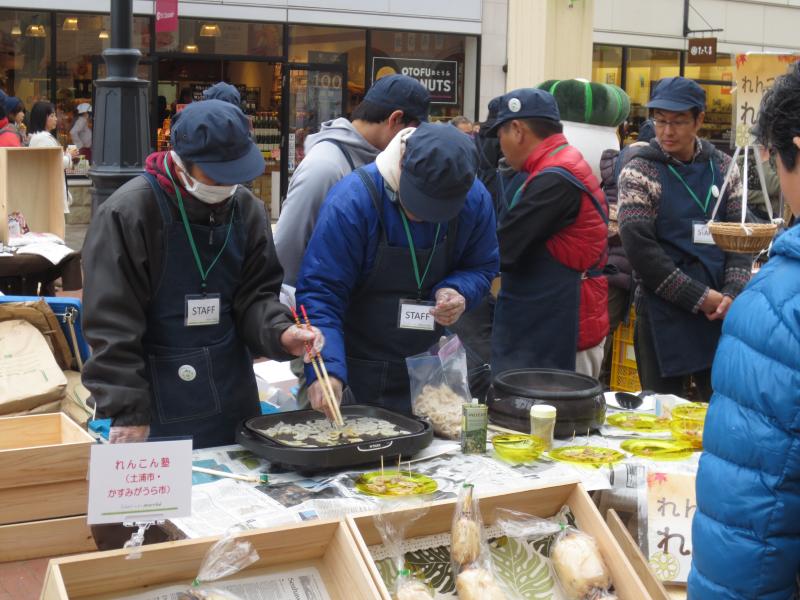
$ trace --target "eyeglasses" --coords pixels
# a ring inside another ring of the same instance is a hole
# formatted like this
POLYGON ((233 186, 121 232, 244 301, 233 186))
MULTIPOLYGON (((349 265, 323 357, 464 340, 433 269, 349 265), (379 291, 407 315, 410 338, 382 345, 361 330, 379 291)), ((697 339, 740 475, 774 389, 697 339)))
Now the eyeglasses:
POLYGON ((653 121, 656 128, 663 129, 670 127, 674 129, 682 129, 694 124, 694 121, 690 120, 667 121, 662 119, 654 119, 653 121))

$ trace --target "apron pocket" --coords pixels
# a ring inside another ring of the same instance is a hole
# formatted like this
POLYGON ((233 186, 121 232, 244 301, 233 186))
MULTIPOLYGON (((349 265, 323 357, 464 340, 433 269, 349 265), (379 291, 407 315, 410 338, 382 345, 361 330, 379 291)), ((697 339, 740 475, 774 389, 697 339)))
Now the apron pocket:
POLYGON ((176 355, 159 356, 150 354, 149 363, 153 398, 160 423, 171 423, 195 420, 212 416, 221 413, 220 401, 212 373, 212 363, 208 350, 204 348, 176 355))

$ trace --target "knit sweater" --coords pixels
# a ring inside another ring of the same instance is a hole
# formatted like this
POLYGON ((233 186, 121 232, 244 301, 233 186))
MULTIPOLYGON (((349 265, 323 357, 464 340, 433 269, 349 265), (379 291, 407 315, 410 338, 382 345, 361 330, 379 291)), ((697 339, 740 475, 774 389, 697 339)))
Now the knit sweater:
MULTIPOLYGON (((710 292, 710 288, 703 283, 692 278, 676 266, 672 259, 662 247, 657 235, 655 223, 662 198, 662 184, 659 178, 658 163, 679 165, 678 160, 664 152, 657 139, 653 139, 648 146, 638 148, 620 174, 618 185, 619 189, 619 209, 618 218, 623 245, 636 274, 637 282, 667 301, 675 304, 690 312, 697 312, 710 292)), ((734 299, 750 279, 752 257, 744 254, 726 253, 723 289, 718 291, 734 299)), ((742 184, 739 170, 734 167, 727 190, 727 207, 716 217, 723 221, 736 221, 740 220, 742 184)), ((707 161, 712 157, 721 172, 726 174, 732 159, 712 146, 709 142, 697 139, 694 161, 707 161)))

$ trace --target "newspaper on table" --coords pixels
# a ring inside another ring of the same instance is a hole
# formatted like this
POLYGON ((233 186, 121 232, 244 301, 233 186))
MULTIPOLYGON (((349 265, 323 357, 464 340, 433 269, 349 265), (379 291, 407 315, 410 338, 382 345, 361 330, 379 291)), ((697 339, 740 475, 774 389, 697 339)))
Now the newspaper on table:
MULTIPOLYGON (((310 567, 281 573, 215 582, 213 586, 238 596, 243 600, 331 600, 319 571, 315 568, 310 567)), ((175 585, 120 598, 119 600, 184 600, 187 585, 175 585)))

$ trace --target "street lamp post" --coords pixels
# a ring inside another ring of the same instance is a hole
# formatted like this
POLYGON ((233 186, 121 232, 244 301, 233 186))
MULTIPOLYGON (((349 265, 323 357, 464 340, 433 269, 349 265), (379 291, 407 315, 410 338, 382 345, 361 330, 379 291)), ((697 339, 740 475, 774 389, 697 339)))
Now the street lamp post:
POLYGON ((133 18, 132 13, 132 0, 111 0, 111 47, 103 51, 102 55, 107 66, 107 77, 95 82, 96 91, 95 95, 92 160, 89 176, 92 181, 92 215, 117 188, 143 172, 145 159, 150 149, 148 95, 148 81, 137 78, 137 68, 142 52, 131 47, 133 18))

